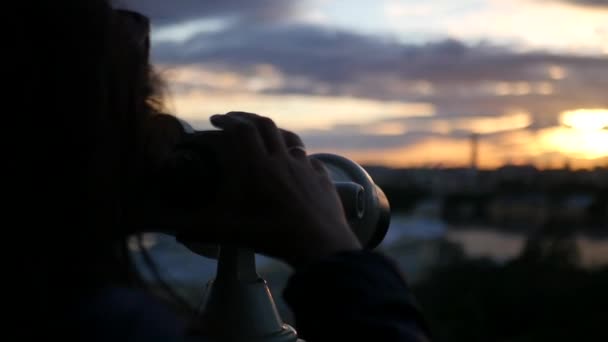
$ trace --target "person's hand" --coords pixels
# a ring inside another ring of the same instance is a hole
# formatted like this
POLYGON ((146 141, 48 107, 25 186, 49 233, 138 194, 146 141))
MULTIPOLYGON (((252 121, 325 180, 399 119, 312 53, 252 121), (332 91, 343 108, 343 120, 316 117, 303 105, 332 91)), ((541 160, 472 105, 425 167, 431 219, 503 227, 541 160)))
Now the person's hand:
POLYGON ((301 141, 295 134, 279 130, 271 119, 248 113, 232 112, 225 115, 215 115, 210 119, 213 125, 223 130, 227 137, 230 158, 226 167, 231 187, 223 190, 214 207, 213 216, 207 211, 202 212, 203 216, 193 219, 199 226, 189 230, 188 235, 202 242, 215 242, 253 248, 258 252, 282 259, 295 267, 341 251, 356 250, 362 247, 348 224, 339 197, 322 163, 308 158, 301 141))

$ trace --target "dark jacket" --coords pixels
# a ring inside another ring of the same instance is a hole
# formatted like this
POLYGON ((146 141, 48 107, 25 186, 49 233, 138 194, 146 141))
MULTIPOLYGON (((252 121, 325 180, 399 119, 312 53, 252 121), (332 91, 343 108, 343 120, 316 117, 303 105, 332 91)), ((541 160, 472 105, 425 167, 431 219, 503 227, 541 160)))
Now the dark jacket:
MULTIPOLYGON (((402 276, 390 260, 380 254, 369 252, 349 252, 339 254, 298 270, 291 278, 284 293, 285 300, 294 312, 299 336, 309 342, 332 341, 409 341, 416 342, 429 341, 429 331, 402 276)), ((184 341, 186 326, 164 305, 146 293, 131 289, 110 289, 85 302, 81 309, 77 320, 88 341, 184 341)), ((193 341, 208 341, 203 337, 193 341)))

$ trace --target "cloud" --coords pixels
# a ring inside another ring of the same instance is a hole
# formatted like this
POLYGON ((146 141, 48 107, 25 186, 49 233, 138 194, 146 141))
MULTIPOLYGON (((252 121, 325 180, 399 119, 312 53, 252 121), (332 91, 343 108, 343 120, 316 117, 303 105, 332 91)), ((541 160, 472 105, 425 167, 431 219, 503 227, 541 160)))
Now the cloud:
MULTIPOLYGON (((605 92, 608 88, 608 59, 603 56, 581 56, 542 52, 516 52, 507 47, 483 43, 471 45, 455 40, 445 40, 416 45, 399 43, 385 38, 312 26, 278 24, 244 28, 237 26, 217 32, 200 34, 185 42, 163 42, 155 46, 154 60, 165 68, 185 68, 193 72, 202 70, 209 75, 197 78, 209 80, 204 87, 226 91, 234 90, 275 95, 295 94, 315 96, 354 97, 385 101, 420 102, 433 104, 437 117, 484 116, 500 116, 506 112, 527 111, 532 118, 531 128, 548 127, 557 124, 559 113, 565 110, 579 108, 607 108, 608 102, 605 92), (229 73, 230 77, 211 77, 229 73)), ((190 82, 178 82, 175 88, 186 89, 199 86, 190 82)))
POLYGON ((400 118, 414 117, 421 118, 434 115, 434 107, 427 103, 411 103, 399 101, 383 101, 360 98, 346 98, 327 96, 289 95, 258 94, 242 92, 227 92, 211 90, 193 90, 176 97, 175 110, 181 118, 191 122, 197 129, 205 129, 210 128, 207 118, 213 114, 239 110, 253 112, 272 117, 280 126, 294 130, 302 131, 311 130, 333 131, 336 126, 362 126, 373 124, 379 120, 396 120, 400 118))
POLYGON ((351 32, 304 25, 265 25, 254 28, 245 28, 237 26, 222 31, 199 35, 184 43, 166 42, 156 46, 155 59, 161 63, 203 63, 208 62, 222 64, 237 69, 263 63, 273 65, 286 73, 304 75, 331 82, 347 82, 370 73, 397 76, 404 78, 446 82, 462 80, 464 68, 467 72, 467 78, 474 79, 521 79, 521 72, 514 74, 506 74, 496 67, 508 63, 515 66, 527 62, 513 58, 506 59, 502 48, 486 45, 470 47, 456 40, 447 40, 420 45, 405 45, 376 36, 366 36, 351 32))
POLYGON ((591 6, 602 7, 608 7, 608 0, 562 0, 562 1, 579 5, 591 6))
POLYGON ((592 148, 597 141, 604 142, 603 134, 586 143, 586 152, 572 147, 580 136, 559 127, 560 112, 581 108, 608 108, 608 58, 604 55, 569 55, 565 53, 541 51, 518 51, 512 47, 484 42, 472 44, 453 39, 433 41, 419 44, 407 44, 388 38, 304 24, 277 22, 252 25, 241 23, 210 32, 203 32, 183 41, 161 41, 153 46, 154 61, 170 82, 178 113, 202 128, 209 128, 205 122, 208 115, 233 110, 248 110, 271 116, 281 125, 300 133, 312 151, 334 151, 365 162, 404 165, 444 162, 453 165, 466 161, 469 150, 469 139, 472 132, 483 133, 483 165, 496 166, 508 160, 527 158, 559 163, 568 157, 585 159, 605 155, 605 150, 592 148))
POLYGON ((210 1, 198 0, 117 0, 115 6, 136 10, 150 17, 153 23, 160 26, 174 24, 187 21, 199 19, 218 17, 234 18, 245 21, 265 21, 269 20, 274 21, 281 20, 292 15, 297 8, 299 2, 295 0, 257 0, 253 1, 233 0, 210 1))
POLYGON ((237 26, 218 32, 200 34, 185 42, 162 42, 155 47, 155 61, 165 64, 195 64, 210 63, 240 70, 259 64, 269 64, 290 75, 299 75, 335 83, 352 81, 356 77, 360 78, 369 74, 445 83, 468 81, 523 81, 546 80, 546 71, 541 68, 551 64, 583 64, 591 66, 604 66, 606 58, 580 57, 537 52, 518 54, 506 48, 487 44, 468 45, 456 40, 446 40, 417 45, 402 44, 376 36, 366 36, 350 32, 305 25, 262 25, 254 28, 237 26))

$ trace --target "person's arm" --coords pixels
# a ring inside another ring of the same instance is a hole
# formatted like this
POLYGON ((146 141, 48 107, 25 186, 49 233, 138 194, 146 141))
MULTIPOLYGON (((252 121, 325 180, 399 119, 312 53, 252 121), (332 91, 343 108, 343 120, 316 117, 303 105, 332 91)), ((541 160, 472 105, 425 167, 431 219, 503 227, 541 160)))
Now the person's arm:
POLYGON ((231 179, 215 202, 216 208, 211 216, 203 211, 186 220, 192 228, 184 230, 184 234, 194 241, 235 244, 252 248, 256 251, 285 261, 296 269, 285 295, 296 315, 297 328, 308 342, 329 341, 427 341, 429 335, 404 281, 389 261, 380 255, 362 251, 362 246, 347 222, 340 199, 326 169, 321 162, 307 156, 300 139, 294 134, 285 135, 270 119, 249 113, 233 112, 226 114, 211 117, 212 124, 223 130, 226 138, 226 179, 231 179))
POLYGON ((296 324, 299 335, 308 342, 329 341, 412 341, 421 342, 430 340, 430 333, 424 320, 405 281, 393 263, 383 255, 367 251, 353 251, 339 253, 297 270, 290 280, 283 296, 295 314, 296 324))

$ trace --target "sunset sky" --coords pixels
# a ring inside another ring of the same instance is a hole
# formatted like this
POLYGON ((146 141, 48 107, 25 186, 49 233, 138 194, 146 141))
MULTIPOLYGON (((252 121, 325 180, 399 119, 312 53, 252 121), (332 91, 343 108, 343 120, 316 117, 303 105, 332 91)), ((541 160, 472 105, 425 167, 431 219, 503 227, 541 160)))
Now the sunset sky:
POLYGON ((216 1, 194 0, 121 0, 116 3, 139 11, 151 17, 153 28, 153 61, 168 84, 168 104, 172 112, 200 129, 209 129, 208 116, 235 110, 254 112, 272 117, 280 126, 300 133, 311 152, 323 151, 344 154, 360 162, 397 166, 463 166, 469 164, 470 136, 474 133, 480 136, 480 166, 490 168, 509 163, 532 163, 540 167, 558 167, 568 162, 575 167, 608 166, 608 0, 436 0, 414 1, 400 0, 230 0, 216 1))

